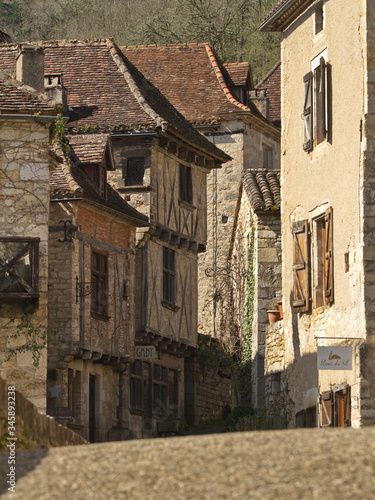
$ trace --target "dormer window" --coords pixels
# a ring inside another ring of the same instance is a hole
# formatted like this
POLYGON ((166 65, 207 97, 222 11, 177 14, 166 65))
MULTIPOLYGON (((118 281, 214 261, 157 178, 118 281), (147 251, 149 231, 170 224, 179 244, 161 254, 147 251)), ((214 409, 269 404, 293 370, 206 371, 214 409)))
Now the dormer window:
POLYGON ((107 180, 107 175, 106 168, 100 165, 96 164, 87 164, 83 166, 85 170, 93 182, 99 193, 103 198, 106 198, 107 190, 106 192, 107 180))
POLYGON ((145 161, 144 157, 128 157, 125 170, 124 175, 125 186, 139 186, 143 185, 144 180, 145 166, 145 161))

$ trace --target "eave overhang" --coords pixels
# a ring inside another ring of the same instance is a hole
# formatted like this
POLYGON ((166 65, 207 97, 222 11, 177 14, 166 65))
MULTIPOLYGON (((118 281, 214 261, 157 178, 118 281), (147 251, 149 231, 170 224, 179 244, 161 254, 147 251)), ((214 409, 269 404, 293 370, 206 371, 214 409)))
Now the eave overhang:
POLYGON ((304 10, 317 0, 286 0, 278 5, 272 13, 271 12, 258 29, 261 31, 270 31, 283 32, 304 10))

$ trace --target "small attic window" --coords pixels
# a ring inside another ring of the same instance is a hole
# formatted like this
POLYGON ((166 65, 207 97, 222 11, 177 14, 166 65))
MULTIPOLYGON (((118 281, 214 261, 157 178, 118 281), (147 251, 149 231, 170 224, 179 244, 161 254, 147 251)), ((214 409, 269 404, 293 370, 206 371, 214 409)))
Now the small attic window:
POLYGON ((86 172, 89 176, 93 182, 99 193, 103 198, 106 198, 107 192, 107 179, 106 168, 100 165, 96 164, 85 164, 84 168, 86 172))
POLYGON ((319 4, 318 4, 315 11, 315 34, 317 34, 323 30, 324 26, 324 7, 323 2, 319 4))
POLYGON ((124 174, 125 186, 139 186, 143 185, 144 180, 145 166, 145 157, 127 157, 126 168, 124 174))

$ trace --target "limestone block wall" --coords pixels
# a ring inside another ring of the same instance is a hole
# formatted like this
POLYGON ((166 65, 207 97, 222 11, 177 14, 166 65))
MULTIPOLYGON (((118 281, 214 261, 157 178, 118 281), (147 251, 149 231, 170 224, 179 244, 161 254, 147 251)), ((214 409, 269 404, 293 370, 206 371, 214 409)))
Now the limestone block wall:
POLYGON ((0 343, 0 375, 22 392, 41 410, 45 410, 46 361, 46 351, 43 338, 47 328, 48 284, 48 229, 49 207, 49 126, 32 120, 23 121, 0 120, 0 236, 12 237, 39 238, 39 299, 34 305, 32 312, 25 313, 25 303, 0 304, 0 328, 2 332, 0 343), (16 352, 7 359, 7 354, 10 350, 26 344, 25 328, 20 328, 21 336, 16 328, 26 320, 31 322, 32 327, 29 331, 32 344, 41 346, 37 367, 34 365, 30 349, 23 352, 16 352))

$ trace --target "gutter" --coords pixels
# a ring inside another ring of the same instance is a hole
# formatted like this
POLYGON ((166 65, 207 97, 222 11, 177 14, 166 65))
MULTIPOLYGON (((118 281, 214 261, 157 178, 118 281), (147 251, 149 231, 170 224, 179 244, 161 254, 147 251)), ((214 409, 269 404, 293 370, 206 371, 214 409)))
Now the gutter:
MULTIPOLYGON (((56 120, 57 118, 56 116, 44 115, 32 115, 26 114, 28 115, 20 114, 2 114, 0 110, 0 119, 7 120, 39 120, 45 122, 52 122, 56 120)), ((63 117, 64 120, 67 121, 70 119, 67 117, 63 117)))

